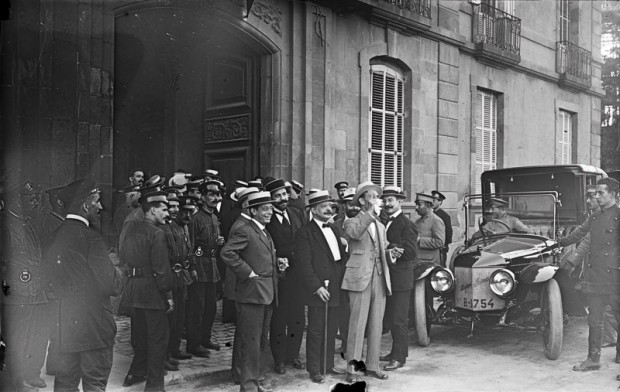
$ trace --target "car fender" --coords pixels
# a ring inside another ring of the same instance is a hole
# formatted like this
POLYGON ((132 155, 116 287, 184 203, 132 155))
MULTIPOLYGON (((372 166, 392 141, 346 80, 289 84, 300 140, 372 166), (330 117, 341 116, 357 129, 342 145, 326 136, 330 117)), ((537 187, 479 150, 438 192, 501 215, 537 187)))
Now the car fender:
POLYGON ((557 266, 544 263, 532 263, 523 269, 520 273, 518 278, 520 283, 525 284, 533 284, 538 283, 545 282, 553 278, 559 267, 557 266))
POLYGON ((440 268, 440 266, 432 262, 421 262, 414 264, 414 280, 418 280, 426 278, 434 269, 439 268, 440 268))

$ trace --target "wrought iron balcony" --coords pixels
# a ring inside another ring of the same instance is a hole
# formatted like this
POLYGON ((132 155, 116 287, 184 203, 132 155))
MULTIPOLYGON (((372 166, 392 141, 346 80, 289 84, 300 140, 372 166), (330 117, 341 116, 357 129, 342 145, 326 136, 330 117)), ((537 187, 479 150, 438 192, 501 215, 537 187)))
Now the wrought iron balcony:
POLYGON ((431 20, 432 0, 323 0, 312 0, 313 3, 317 3, 331 8, 338 13, 355 13, 368 17, 372 23, 389 26, 397 30, 408 32, 416 32, 429 30, 431 26, 431 20))
POLYGON ((480 60, 495 66, 501 66, 518 64, 520 60, 521 20, 516 17, 486 3, 473 4, 472 38, 475 45, 475 56, 480 60))
POLYGON ((559 85, 568 89, 577 90, 585 90, 591 87, 592 60, 592 56, 591 52, 573 43, 566 41, 561 41, 556 43, 556 71, 559 75, 559 85))

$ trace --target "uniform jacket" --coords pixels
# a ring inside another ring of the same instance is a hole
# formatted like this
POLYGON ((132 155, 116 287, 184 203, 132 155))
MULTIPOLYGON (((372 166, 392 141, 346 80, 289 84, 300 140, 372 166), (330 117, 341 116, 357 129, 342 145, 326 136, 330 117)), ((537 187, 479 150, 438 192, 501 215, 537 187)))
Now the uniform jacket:
POLYGON ((620 208, 616 204, 604 210, 595 211, 580 227, 558 242, 563 246, 576 242, 588 232, 590 233, 589 244, 588 259, 583 276, 582 289, 584 293, 601 294, 617 293, 620 288, 620 208))
POLYGON ((40 241, 42 250, 43 250, 50 245, 52 234, 63 222, 64 218, 54 212, 49 212, 38 217, 33 223, 35 230, 40 241))
POLYGON ((121 293, 123 285, 123 277, 120 269, 114 267, 108 256, 106 244, 100 234, 80 220, 69 218, 54 232, 49 249, 45 253, 43 264, 47 286, 55 299, 51 303, 51 313, 53 330, 51 336, 52 350, 60 352, 76 352, 111 347, 114 343, 116 328, 109 296, 115 296, 121 293))
MULTIPOLYGON (((226 270, 225 279, 223 287, 223 293, 224 297, 233 300, 235 296, 236 276, 232 270, 227 265, 226 270)), ((243 226, 250 222, 250 221, 245 214, 239 216, 233 223, 229 232, 229 238, 237 231, 239 227, 243 226)))
POLYGON ((415 226, 418 231, 419 241, 418 260, 424 262, 432 262, 440 265, 440 249, 444 246, 445 234, 445 228, 442 220, 433 212, 429 212, 429 214, 423 217, 421 215, 415 222, 415 226))
POLYGON ((324 306, 324 302, 314 293, 320 288, 324 286, 324 281, 329 280, 328 289, 330 293, 329 306, 334 307, 339 306, 340 300, 340 287, 342 283, 347 256, 345 249, 341 242, 337 231, 330 224, 330 228, 334 233, 338 244, 341 260, 335 260, 322 230, 313 219, 299 229, 295 238, 294 247, 294 252, 298 270, 298 277, 303 287, 304 301, 309 306, 324 306))
POLYGON ((277 302, 277 289, 278 271, 276 263, 276 251, 268 232, 264 232, 252 221, 235 230, 231 230, 231 235, 221 251, 222 260, 233 272, 236 276, 236 283, 234 301, 241 303, 248 303, 269 305, 273 302, 277 302), (251 271, 260 276, 250 278, 251 271))
POLYGON ((269 232, 276 248, 276 254, 278 258, 288 258, 289 266, 285 272, 286 279, 295 279, 297 269, 293 254, 293 245, 295 236, 297 232, 306 221, 306 219, 303 214, 299 209, 291 208, 287 208, 286 210, 290 223, 290 227, 282 224, 274 211, 273 215, 270 221, 266 226, 266 228, 269 232))
POLYGON ((434 213, 443 221, 445 229, 445 235, 444 248, 447 250, 449 244, 452 243, 452 237, 453 233, 450 215, 444 210, 440 208, 436 209, 438 210, 434 210, 434 213))
POLYGON ((220 249, 215 240, 221 235, 219 222, 217 216, 213 213, 208 212, 204 208, 200 208, 200 210, 193 216, 189 226, 190 237, 193 245, 196 259, 197 282, 216 282, 220 281, 219 271, 217 267, 216 256, 220 249), (199 255, 200 251, 203 254, 199 255))
POLYGON ((413 264, 417 254, 417 245, 418 233, 413 222, 408 219, 402 212, 388 225, 387 232, 387 240, 389 244, 405 249, 403 255, 394 262, 387 261, 390 269, 391 286, 393 291, 404 291, 413 289, 413 264))
POLYGON ((174 290, 182 290, 186 285, 186 283, 191 281, 190 271, 195 270, 195 266, 193 248, 189 239, 189 233, 187 227, 178 225, 174 220, 160 227, 164 232, 166 239, 168 254, 168 258, 173 277, 174 285, 174 290), (175 273, 174 268, 178 264, 182 267, 181 271, 175 273))
POLYGON ((133 224, 128 232, 126 240, 121 249, 121 260, 127 260, 129 271, 135 268, 141 268, 144 272, 141 277, 130 277, 125 287, 122 303, 124 311, 128 308, 136 308, 165 310, 167 306, 166 300, 172 298, 173 280, 168 257, 165 235, 162 229, 148 220, 133 224))
POLYGON ((383 224, 368 214, 360 212, 356 217, 344 220, 344 230, 345 238, 348 242, 349 250, 349 260, 347 261, 342 285, 342 289, 353 291, 364 291, 370 282, 373 272, 376 257, 380 257, 383 271, 382 276, 385 281, 388 295, 391 295, 391 289, 390 274, 387 259, 385 228, 383 224), (378 239, 378 243, 373 240, 369 226, 372 222, 376 222, 376 231, 378 239))
POLYGON ((8 208, 2 216, 3 229, 2 248, 2 267, 5 274, 3 278, 9 286, 9 295, 2 295, 2 302, 9 304, 39 304, 47 302, 47 296, 43 284, 41 270, 41 252, 40 241, 30 220, 16 214, 8 208))

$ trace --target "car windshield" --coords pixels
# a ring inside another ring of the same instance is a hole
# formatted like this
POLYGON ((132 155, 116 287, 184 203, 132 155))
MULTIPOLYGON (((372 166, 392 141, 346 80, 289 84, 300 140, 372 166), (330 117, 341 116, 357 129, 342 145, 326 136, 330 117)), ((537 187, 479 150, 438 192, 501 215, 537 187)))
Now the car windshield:
MULTIPOLYGON (((496 253, 503 253, 531 249, 537 247, 543 247, 547 246, 546 241, 538 237, 534 237, 515 235, 505 234, 503 235, 499 235, 494 237, 495 240, 489 245, 484 246, 485 251, 496 253)), ((487 240, 492 240, 491 238, 485 239, 480 238, 471 245, 475 246, 482 245, 487 240)))

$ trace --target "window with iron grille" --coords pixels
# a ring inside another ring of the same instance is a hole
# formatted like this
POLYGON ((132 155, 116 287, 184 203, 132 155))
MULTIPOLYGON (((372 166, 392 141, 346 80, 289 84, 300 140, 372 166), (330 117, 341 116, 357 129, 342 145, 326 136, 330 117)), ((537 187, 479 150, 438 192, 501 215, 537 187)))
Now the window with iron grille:
POLYGON ((475 176, 475 193, 482 193, 480 176, 484 171, 497 169, 497 115, 498 99, 497 94, 478 89, 475 104, 475 166, 474 170, 475 176))
POLYGON ((390 67, 383 65, 371 65, 370 89, 371 93, 369 116, 369 159, 368 159, 370 179, 373 183, 383 186, 390 185, 403 186, 403 145, 404 137, 403 133, 404 119, 403 110, 404 88, 404 78, 400 72, 390 67))
POLYGON ((558 164, 572 164, 572 131, 573 113, 563 110, 559 110, 560 118, 560 131, 557 140, 557 149, 558 164))

